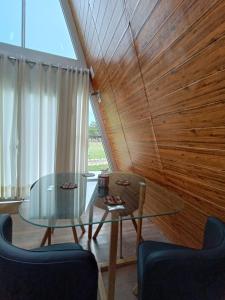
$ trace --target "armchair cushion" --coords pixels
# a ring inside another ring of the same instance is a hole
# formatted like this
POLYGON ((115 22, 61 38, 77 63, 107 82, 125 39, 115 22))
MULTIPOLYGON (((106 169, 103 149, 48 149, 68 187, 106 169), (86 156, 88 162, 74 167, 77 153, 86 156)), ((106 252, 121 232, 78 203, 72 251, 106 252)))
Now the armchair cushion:
POLYGON ((220 300, 225 300, 225 224, 218 219, 210 217, 207 222, 205 232, 204 246, 201 250, 163 243, 148 241, 144 242, 139 246, 138 259, 138 296, 140 300, 220 300))

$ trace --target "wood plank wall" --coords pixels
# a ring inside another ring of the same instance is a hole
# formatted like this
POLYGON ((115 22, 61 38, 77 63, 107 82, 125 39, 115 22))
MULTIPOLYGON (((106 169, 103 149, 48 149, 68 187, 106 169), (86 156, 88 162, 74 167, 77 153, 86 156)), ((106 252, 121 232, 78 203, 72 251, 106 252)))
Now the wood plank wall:
MULTIPOLYGON (((225 219, 225 1, 213 0, 70 0, 70 4, 79 32, 88 65, 93 67, 95 74, 93 82, 94 88, 100 91, 102 99, 100 109, 112 150, 114 159, 119 169, 138 173, 175 191, 184 199, 185 210, 175 217, 163 217, 158 221, 170 238, 183 244, 199 247, 202 237, 202 232, 207 215, 215 215, 225 219)), ((159 189, 154 195, 159 201, 167 194, 159 189)), ((152 201, 150 195, 148 201, 152 201)))

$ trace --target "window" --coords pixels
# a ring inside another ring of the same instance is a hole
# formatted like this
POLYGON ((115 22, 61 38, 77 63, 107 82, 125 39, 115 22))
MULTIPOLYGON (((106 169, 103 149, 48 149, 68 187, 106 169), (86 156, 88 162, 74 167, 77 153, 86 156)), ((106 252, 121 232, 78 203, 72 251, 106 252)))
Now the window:
POLYGON ((5 0, 1 2, 0 21, 0 42, 2 42, 48 53, 69 58, 76 59, 76 57, 73 46, 63 14, 62 9, 58 0, 20 0, 15 1, 11 0, 5 0))
POLYGON ((89 133, 88 154, 88 171, 99 171, 104 170, 109 168, 108 162, 106 156, 102 141, 102 137, 97 124, 92 108, 90 101, 89 102, 89 133))
POLYGON ((21 46, 22 41, 21 40, 22 17, 22 1, 8 0, 4 0, 6 1, 1 1, 0 18, 0 42, 6 43, 18 46, 21 46))

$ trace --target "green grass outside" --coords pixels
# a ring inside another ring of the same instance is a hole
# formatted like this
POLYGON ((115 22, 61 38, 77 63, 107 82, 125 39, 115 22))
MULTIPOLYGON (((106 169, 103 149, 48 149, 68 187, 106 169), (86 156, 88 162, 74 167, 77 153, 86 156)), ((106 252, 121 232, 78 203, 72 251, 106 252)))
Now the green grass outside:
POLYGON ((103 159, 105 158, 105 154, 102 143, 100 142, 89 142, 88 155, 88 159, 103 159))
MULTIPOLYGON (((89 140, 88 156, 88 160, 96 159, 106 159, 106 158, 103 146, 101 142, 90 142, 89 140)), ((89 165, 88 167, 88 171, 98 171, 103 170, 108 168, 108 164, 107 163, 105 164, 101 164, 89 165)))
POLYGON ((103 164, 99 165, 89 165, 88 167, 88 171, 99 171, 104 170, 108 168, 108 164, 103 164))

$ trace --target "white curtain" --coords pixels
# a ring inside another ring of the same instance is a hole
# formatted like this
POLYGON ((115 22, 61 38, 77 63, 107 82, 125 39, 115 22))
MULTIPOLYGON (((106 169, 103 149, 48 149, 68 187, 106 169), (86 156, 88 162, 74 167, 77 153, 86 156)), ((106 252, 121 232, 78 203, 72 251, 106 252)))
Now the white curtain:
POLYGON ((0 58, 0 189, 0 198, 6 199, 11 198, 25 198, 29 193, 29 189, 31 184, 40 177, 53 172, 87 172, 88 122, 88 105, 89 75, 87 70, 74 70, 58 68, 36 63, 29 63, 22 59, 20 60, 11 59, 2 55, 0 58))

